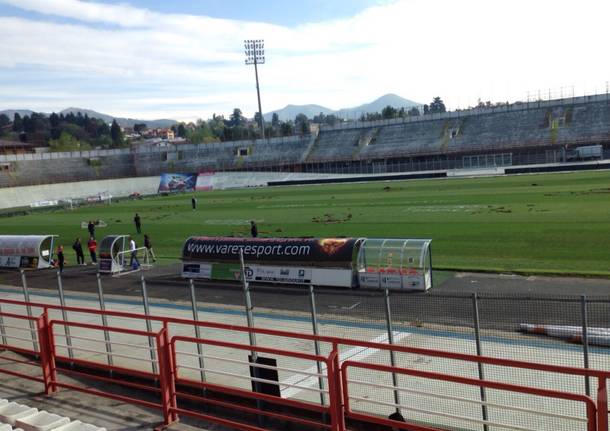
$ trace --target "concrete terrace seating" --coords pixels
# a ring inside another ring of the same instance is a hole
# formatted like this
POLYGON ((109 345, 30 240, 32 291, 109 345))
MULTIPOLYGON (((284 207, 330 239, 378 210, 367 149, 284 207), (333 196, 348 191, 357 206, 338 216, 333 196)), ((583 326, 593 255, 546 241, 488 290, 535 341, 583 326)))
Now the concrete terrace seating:
POLYGON ((0 399, 0 431, 106 431, 106 429, 77 421, 72 421, 67 417, 63 417, 43 410, 39 411, 35 408, 31 408, 25 405, 14 402, 10 402, 5 399, 0 399))
POLYGON ((354 129, 335 130, 326 132, 320 132, 318 139, 307 158, 307 161, 319 161, 334 160, 351 159, 358 149, 360 138, 372 129, 354 128, 354 129))

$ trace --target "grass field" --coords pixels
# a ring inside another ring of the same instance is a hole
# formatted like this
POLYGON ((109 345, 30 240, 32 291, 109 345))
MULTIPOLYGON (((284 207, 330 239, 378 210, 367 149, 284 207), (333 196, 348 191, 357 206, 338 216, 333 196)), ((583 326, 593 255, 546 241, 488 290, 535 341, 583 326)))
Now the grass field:
MULTIPOLYGON (((190 194, 130 201, 0 219, 0 233, 13 234, 53 233, 59 235, 63 244, 68 247, 76 236, 86 239, 86 230, 79 228, 82 220, 103 219, 110 226, 98 230, 98 238, 107 234, 135 234, 132 220, 135 212, 141 213, 144 233, 150 234, 156 253, 171 261, 179 257, 183 241, 190 235, 249 235, 249 219, 256 219, 262 236, 340 236, 431 237, 434 267, 451 269, 599 275, 610 275, 610 172, 531 175, 490 178, 429 180, 314 186, 247 189, 198 193, 199 207, 195 212, 190 208, 190 194)), ((141 236, 136 235, 137 243, 141 245, 141 236)), ((67 258, 74 260, 70 249, 67 258)))

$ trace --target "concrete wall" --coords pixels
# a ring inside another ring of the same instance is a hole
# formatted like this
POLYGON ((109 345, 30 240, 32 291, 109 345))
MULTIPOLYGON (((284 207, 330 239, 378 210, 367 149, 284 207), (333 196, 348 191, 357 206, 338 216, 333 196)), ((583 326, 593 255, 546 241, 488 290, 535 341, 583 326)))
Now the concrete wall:
POLYGON ((5 188, 0 188, 0 209, 28 206, 33 202, 53 200, 58 200, 84 198, 102 193, 108 193, 116 197, 127 196, 135 191, 144 194, 151 194, 157 192, 160 180, 158 176, 152 177, 142 177, 65 183, 5 188))
MULTIPOLYGON (((115 197, 124 197, 136 192, 143 194, 153 194, 157 193, 160 180, 159 176, 142 177, 63 183, 18 187, 0 188, 0 209, 28 206, 34 202, 83 198, 97 195, 101 193, 108 193, 115 197)), ((331 178, 343 176, 336 174, 280 173, 269 172, 221 172, 214 175, 212 181, 213 189, 219 190, 224 189, 266 186, 268 181, 282 181, 296 179, 331 178)))

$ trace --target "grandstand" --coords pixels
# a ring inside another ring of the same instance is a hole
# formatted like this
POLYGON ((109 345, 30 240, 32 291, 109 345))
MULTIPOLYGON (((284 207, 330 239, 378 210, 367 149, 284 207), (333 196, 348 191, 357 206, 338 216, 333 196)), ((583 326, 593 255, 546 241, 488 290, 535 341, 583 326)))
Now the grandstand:
POLYGON ((206 144, 160 144, 135 146, 130 149, 56 153, 0 155, 0 187, 5 187, 122 177, 153 176, 165 172, 232 171, 272 171, 326 173, 378 173, 457 169, 487 168, 503 166, 568 162, 568 152, 580 146, 602 145, 602 158, 610 158, 610 97, 603 95, 513 104, 390 120, 367 122, 350 122, 324 127, 312 135, 206 144))

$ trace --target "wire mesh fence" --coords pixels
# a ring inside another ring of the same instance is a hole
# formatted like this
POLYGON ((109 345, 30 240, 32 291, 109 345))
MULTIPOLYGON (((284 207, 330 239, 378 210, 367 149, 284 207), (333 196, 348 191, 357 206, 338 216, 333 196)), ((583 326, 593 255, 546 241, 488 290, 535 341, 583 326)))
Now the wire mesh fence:
MULTIPOLYGON (((178 282, 172 289, 172 298, 167 298, 167 288, 142 279, 127 294, 131 296, 106 295, 102 304, 93 278, 85 296, 109 310, 142 312, 205 321, 280 330, 432 350, 573 367, 608 370, 610 355, 610 297, 422 293, 376 290, 337 290, 304 286, 285 288, 256 286, 246 289, 228 285, 222 297, 203 283, 178 282)), ((385 416, 398 413, 407 420, 441 426, 447 429, 468 430, 522 429, 551 430, 586 429, 584 404, 576 402, 488 388, 412 375, 354 367, 350 372, 350 391, 353 410, 385 416)), ((345 345, 339 345, 339 363, 353 361, 449 375, 475 380, 507 382, 532 388, 595 396, 598 381, 583 377, 494 365, 486 365, 429 355, 425 351, 393 354, 383 349, 345 345)), ((217 384, 228 384, 247 390, 250 386, 251 351, 192 344, 184 346, 181 361, 183 375, 217 384)), ((327 383, 324 379, 325 364, 311 360, 276 356, 280 396, 328 405, 327 383)), ((172 324, 171 331, 182 336, 283 349, 295 353, 328 355, 333 346, 329 343, 259 334, 253 340, 244 332, 202 328, 198 333, 193 326, 172 324)), ((131 354, 121 343, 130 341, 111 334, 112 353, 131 354)), ((67 305, 77 305, 72 286, 66 282, 67 305)), ((11 319, 4 319, 2 335, 11 335, 11 319)), ((134 323, 111 317, 111 324, 123 327, 134 323)), ((105 342, 100 332, 100 360, 105 360, 105 342)), ((45 300, 56 304, 59 297, 46 293, 45 300)), ((70 313, 69 320, 76 322, 82 319, 77 313, 70 313)), ((84 335, 74 328, 74 338, 84 335)), ((153 330, 159 330, 158 323, 152 322, 153 330)), ((103 286, 111 283, 104 278, 103 286)))

